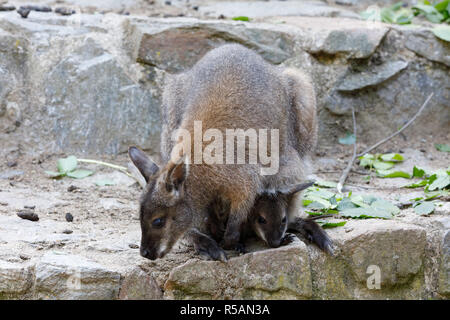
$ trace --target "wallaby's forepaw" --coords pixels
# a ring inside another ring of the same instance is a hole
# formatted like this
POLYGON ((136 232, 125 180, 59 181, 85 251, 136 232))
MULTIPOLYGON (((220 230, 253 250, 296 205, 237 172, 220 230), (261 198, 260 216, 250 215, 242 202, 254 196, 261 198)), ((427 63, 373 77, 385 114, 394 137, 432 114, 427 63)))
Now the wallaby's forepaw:
POLYGON ((286 233, 282 240, 281 241, 281 246, 289 245, 297 239, 297 236, 294 234, 290 233, 286 233))
POLYGON ((247 253, 247 251, 245 246, 246 245, 242 243, 238 243, 235 247, 235 251, 241 255, 247 253))
POLYGON ((228 250, 237 250, 239 243, 240 234, 239 233, 235 233, 229 234, 226 233, 223 240, 221 241, 220 245, 223 249, 228 250))
POLYGON ((194 246, 198 254, 204 258, 208 260, 218 260, 223 262, 227 262, 227 257, 225 251, 221 248, 219 246, 215 240, 207 236, 203 236, 198 238, 194 246))
POLYGON ((212 246, 204 248, 199 248, 197 249, 197 253, 205 259, 208 260, 212 260, 225 262, 228 260, 225 251, 218 246, 216 244, 216 247, 212 246))

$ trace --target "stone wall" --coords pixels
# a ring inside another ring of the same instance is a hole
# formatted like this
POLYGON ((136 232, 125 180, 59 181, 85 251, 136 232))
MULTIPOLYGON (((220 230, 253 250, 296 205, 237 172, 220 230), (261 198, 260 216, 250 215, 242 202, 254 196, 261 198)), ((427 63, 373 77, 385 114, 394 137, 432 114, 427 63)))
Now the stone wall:
POLYGON ((117 154, 125 151, 129 145, 136 144, 154 153, 159 150, 160 119, 159 109, 165 74, 182 71, 191 66, 207 51, 224 43, 237 42, 255 50, 271 63, 302 68, 313 76, 317 93, 319 108, 321 145, 333 145, 338 137, 351 129, 350 108, 355 106, 361 142, 371 143, 402 125, 416 112, 429 93, 434 92, 434 98, 417 123, 421 135, 426 136, 449 125, 450 77, 450 43, 437 39, 426 27, 404 27, 370 23, 356 19, 315 17, 267 17, 262 22, 254 23, 186 18, 168 18, 164 19, 112 14, 83 14, 65 17, 47 13, 33 12, 33 16, 25 20, 9 12, 0 12, 0 142, 6 146, 19 142, 27 153, 54 152, 76 152, 117 154))

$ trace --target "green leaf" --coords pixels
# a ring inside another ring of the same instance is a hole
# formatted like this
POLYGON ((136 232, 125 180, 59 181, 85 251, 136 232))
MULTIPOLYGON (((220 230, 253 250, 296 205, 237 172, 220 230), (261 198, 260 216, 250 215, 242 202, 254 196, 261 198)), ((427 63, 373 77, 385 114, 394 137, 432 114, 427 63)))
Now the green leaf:
POLYGON ((314 185, 321 187, 328 188, 333 188, 337 187, 337 183, 330 181, 319 180, 315 182, 314 185))
POLYGON ((356 139, 355 135, 351 133, 347 133, 345 137, 339 138, 338 141, 340 144, 349 145, 351 145, 355 143, 356 141, 356 139))
POLYGON ((427 215, 433 212, 435 208, 435 207, 434 203, 430 202, 423 202, 414 207, 414 210, 417 214, 422 215, 427 215))
POLYGON ((342 221, 340 222, 326 222, 322 224, 321 223, 322 228, 327 229, 327 228, 331 228, 343 226, 345 225, 347 221, 342 221))
POLYGON ((404 157, 401 155, 397 153, 391 153, 387 154, 382 154, 381 157, 382 160, 385 161, 401 162, 404 161, 404 157))
POLYGON ((70 172, 67 172, 67 176, 70 177, 78 179, 80 179, 84 178, 93 174, 93 172, 89 170, 82 169, 78 169, 70 172))
MULTIPOLYGON (((450 42, 450 26, 448 25, 439 25, 441 26, 437 26, 431 30, 435 36, 442 40, 449 42, 450 42)), ((447 152, 449 152, 448 150, 447 152)))
POLYGON ((393 215, 400 213, 400 209, 396 206, 394 205, 390 202, 386 200, 382 199, 378 199, 371 204, 371 207, 375 209, 380 209, 388 212, 393 215))
POLYGON ((403 186, 403 188, 417 188, 426 186, 428 183, 428 181, 427 180, 423 180, 418 183, 415 183, 403 186))
POLYGON ((388 219, 392 218, 392 214, 390 212, 383 210, 379 209, 375 209, 371 207, 366 207, 368 208, 358 208, 346 209, 339 213, 344 217, 359 218, 379 218, 388 219))
POLYGON ((102 179, 104 180, 99 180, 94 183, 98 186, 111 186, 115 185, 115 182, 109 179, 102 179))
POLYGON ((443 13, 447 11, 447 8, 450 4, 449 5, 450 1, 449 0, 446 0, 439 2, 433 6, 437 9, 435 10, 440 11, 438 12, 443 13))
POLYGON ((58 159, 57 164, 58 171, 61 173, 66 173, 74 170, 77 166, 77 158, 74 156, 68 156, 70 157, 58 159))
POLYGON ((363 167, 368 167, 368 166, 372 167, 375 161, 375 156, 371 154, 367 154, 359 158, 360 162, 359 165, 363 167))
MULTIPOLYGON (((439 151, 446 152, 450 152, 450 145, 444 144, 435 144, 435 148, 439 151)), ((450 27, 449 28, 450 30, 450 27)))
POLYGON ((236 16, 238 17, 233 17, 232 20, 237 21, 243 21, 248 22, 250 21, 249 17, 245 16, 236 16))
POLYGON ((394 163, 392 162, 386 162, 377 160, 373 162, 373 167, 378 170, 386 170, 391 169, 394 165, 394 163))
POLYGON ((449 191, 445 190, 438 190, 436 191, 427 192, 426 190, 425 194, 426 196, 425 201, 427 201, 440 197, 444 196, 448 196, 450 193, 449 191))
POLYGON ((428 20, 434 23, 439 23, 444 20, 444 17, 435 7, 427 5, 418 4, 412 7, 412 8, 418 12, 423 13, 428 20))
POLYGON ((429 185, 428 190, 432 191, 438 189, 442 189, 450 185, 450 176, 448 175, 440 175, 429 185))
POLYGON ((45 171, 45 173, 46 173, 52 177, 53 178, 61 177, 65 175, 65 173, 50 171, 45 171))
POLYGON ((367 208, 371 206, 365 202, 363 197, 360 195, 354 195, 356 196, 351 196, 350 199, 352 203, 360 207, 362 207, 367 208))
POLYGON ((415 177, 419 177, 420 178, 424 176, 425 174, 425 170, 415 166, 413 168, 413 175, 411 176, 415 177))
MULTIPOLYGON (((310 205, 309 203, 308 208, 311 208, 311 204, 315 202, 321 203, 324 208, 329 208, 331 207, 331 203, 327 200, 315 195, 310 195, 307 197, 307 199, 305 195, 305 198, 308 200, 312 200, 312 202, 310 205)), ((321 209, 323 208, 319 208, 317 209, 321 209)))
POLYGON ((328 207, 322 203, 321 203, 317 201, 314 201, 307 205, 307 208, 313 210, 320 210, 325 209, 328 207))
POLYGON ((397 171, 394 169, 390 169, 392 170, 377 170, 377 174, 379 177, 386 178, 395 178, 400 177, 409 179, 412 176, 408 173, 403 171, 397 171))
POLYGON ((341 211, 347 209, 354 208, 358 207, 349 199, 351 198, 344 198, 339 202, 337 206, 337 210, 341 211))

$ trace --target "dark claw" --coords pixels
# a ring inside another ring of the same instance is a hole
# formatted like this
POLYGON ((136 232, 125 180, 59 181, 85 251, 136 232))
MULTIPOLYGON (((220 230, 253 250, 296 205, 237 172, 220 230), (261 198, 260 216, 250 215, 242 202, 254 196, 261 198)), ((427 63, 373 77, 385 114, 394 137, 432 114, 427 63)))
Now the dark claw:
POLYGON ((245 246, 243 243, 238 243, 235 247, 235 251, 239 253, 240 255, 243 254, 247 253, 245 246))
POLYGON ((295 241, 296 238, 297 240, 297 236, 291 233, 286 233, 281 242, 281 246, 289 245, 290 244, 295 241))

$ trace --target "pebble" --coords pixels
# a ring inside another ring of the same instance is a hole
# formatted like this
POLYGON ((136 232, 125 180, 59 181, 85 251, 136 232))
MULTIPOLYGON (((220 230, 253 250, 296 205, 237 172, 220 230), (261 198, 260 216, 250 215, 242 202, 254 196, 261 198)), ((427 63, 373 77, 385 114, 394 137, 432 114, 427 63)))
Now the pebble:
POLYGON ((0 5, 0 11, 12 11, 16 9, 16 7, 14 6, 10 6, 6 5, 4 6, 0 5))
POLYGON ((131 243, 130 242, 129 247, 133 249, 137 249, 140 247, 136 244, 131 243))
POLYGON ((30 256, 23 254, 21 254, 19 255, 20 259, 25 260, 29 260, 30 258, 30 256))
POLYGON ((38 215, 33 212, 29 211, 19 211, 17 214, 20 218, 32 221, 38 221, 39 219, 38 215))
POLYGON ((66 229, 62 231, 62 233, 67 234, 72 234, 73 232, 73 230, 67 229, 66 229))
POLYGON ((70 213, 66 213, 65 218, 67 222, 73 222, 73 218, 74 219, 72 214, 70 213))
POLYGON ((23 7, 20 7, 17 11, 19 15, 23 18, 27 18, 31 10, 23 7))
POLYGON ((68 192, 72 192, 79 189, 77 186, 71 185, 70 185, 67 190, 68 192))
POLYGON ((26 205, 23 207, 26 209, 34 210, 36 207, 35 205, 30 205, 32 206, 26 205))
POLYGON ((55 13, 57 13, 61 15, 66 16, 71 15, 76 13, 75 11, 69 8, 63 7, 59 7, 55 9, 55 13))
POLYGON ((7 162, 7 166, 10 167, 16 167, 18 163, 16 160, 11 160, 7 162))

